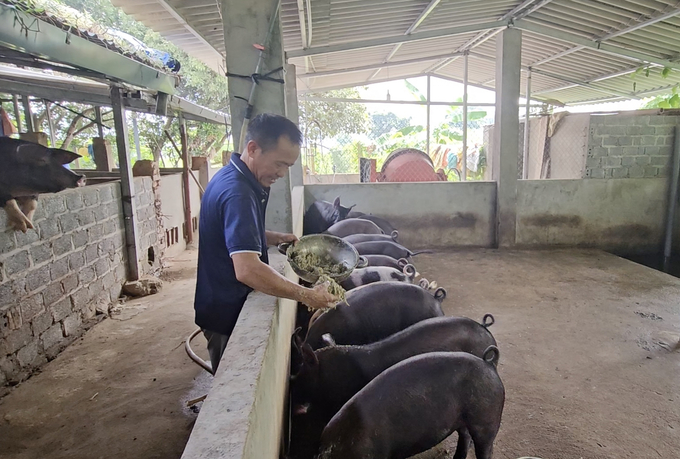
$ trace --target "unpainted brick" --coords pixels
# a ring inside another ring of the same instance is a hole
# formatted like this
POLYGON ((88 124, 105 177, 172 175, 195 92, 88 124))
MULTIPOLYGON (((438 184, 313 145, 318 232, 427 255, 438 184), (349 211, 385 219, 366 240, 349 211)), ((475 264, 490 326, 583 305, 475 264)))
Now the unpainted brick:
POLYGON ((668 136, 674 134, 674 127, 672 126, 656 126, 655 129, 655 134, 658 135, 668 136))
POLYGON ((98 297, 104 291, 103 282, 101 279, 99 279, 90 284, 88 288, 90 300, 98 297))
POLYGON ((113 199, 113 195, 112 191, 114 187, 118 188, 118 184, 108 184, 103 186, 99 187, 99 195, 100 203, 104 204, 107 203, 113 199))
POLYGON ((644 177, 656 177, 657 175, 658 171, 657 167, 653 166, 645 166, 644 169, 644 177))
POLYGON ((58 224, 58 219, 55 217, 49 217, 38 224, 38 229, 41 239, 46 240, 51 238, 57 235, 62 234, 58 224))
POLYGON ((605 170, 601 168, 593 168, 588 171, 589 173, 589 177, 595 179, 601 179, 605 178, 605 170))
POLYGON ((618 139, 619 141, 619 137, 615 136, 604 136, 602 139, 602 146, 618 146, 619 144, 618 139))
POLYGON ((632 178, 642 178, 644 175, 644 167, 640 165, 634 165, 629 168, 629 177, 632 178))
POLYGON ((52 315, 55 323, 60 321, 70 314, 73 310, 72 304, 70 298, 67 297, 52 306, 51 309, 52 315))
POLYGON ((35 317, 45 311, 44 306, 44 301, 42 293, 38 293, 29 297, 21 299, 19 304, 22 316, 23 322, 28 322, 35 317))
POLYGON ((8 257, 3 263, 6 275, 11 276, 20 272, 27 270, 30 266, 29 252, 26 250, 22 251, 8 257))
POLYGON ((651 156, 650 159, 650 163, 651 165, 664 166, 670 164, 670 157, 668 156, 651 156))
POLYGON ((52 326, 40 336, 44 349, 46 350, 60 343, 63 339, 64 335, 61 323, 56 323, 52 326))
MULTIPOLYGON (((10 252, 16 248, 15 231, 0 231, 0 254, 6 254, 10 252)), ((4 226, 0 226, 1 229, 4 226)))
POLYGON ((108 259, 109 258, 103 257, 96 261, 94 264, 96 275, 99 278, 103 277, 110 269, 110 263, 108 259))
POLYGON ((94 223, 96 220, 95 213, 93 210, 89 209, 85 209, 80 211, 79 211, 77 215, 77 218, 81 226, 85 226, 94 223))
POLYGON ((106 206, 100 204, 99 206, 94 208, 93 210, 96 221, 100 222, 105 220, 109 217, 106 206))
POLYGON ((116 282, 115 276, 113 271, 109 271, 102 279, 103 288, 108 291, 116 282))
POLYGON ((74 313, 69 316, 63 321, 63 326, 64 336, 68 337, 76 333, 78 329, 82 323, 82 320, 79 313, 74 313))
POLYGON ((76 272, 85 265, 85 250, 80 250, 82 251, 75 252, 69 255, 68 256, 68 262, 69 270, 76 272))
POLYGON ((111 219, 104 222, 104 232, 109 235, 114 234, 120 230, 123 230, 121 220, 117 219, 113 218, 115 219, 111 219))
POLYGON ((53 316, 50 312, 46 312, 37 316, 31 321, 31 325, 32 331, 34 336, 38 336, 49 328, 54 322, 53 316))
POLYGON ((110 302, 115 304, 118 300, 122 291, 122 286, 119 284, 115 284, 109 291, 110 302))
POLYGON ((94 243, 87 246, 84 252, 86 261, 87 264, 91 264, 96 261, 99 257, 99 244, 95 243, 94 243))
POLYGON ((39 347, 38 345, 39 343, 37 339, 35 339, 17 352, 17 359, 19 363, 22 367, 29 367, 34 361, 38 357, 39 347))
POLYGON ((78 276, 76 272, 65 277, 61 282, 64 294, 68 295, 72 293, 78 286, 78 276))
POLYGON ((65 193, 65 200, 67 209, 71 211, 75 211, 81 209, 84 205, 82 196, 78 189, 67 193, 65 193))
POLYGON ((32 292, 45 286, 50 282, 50 268, 48 264, 39 268, 33 270, 27 274, 26 279, 26 284, 29 292, 32 292))
POLYGON ((655 127, 651 126, 642 126, 641 129, 641 134, 644 135, 651 135, 655 134, 655 127))
POLYGON ((595 146, 591 146, 593 147, 589 147, 588 152, 589 156, 596 157, 608 156, 607 155, 608 153, 608 149, 603 147, 595 146))
POLYGON ((615 178, 627 178, 628 176, 629 169, 626 167, 622 167, 620 168, 616 168, 612 170, 612 177, 615 178))
POLYGON ((624 147, 616 146, 614 147, 609 147, 607 156, 623 156, 624 154, 624 147))
POLYGON ((90 207, 88 206, 93 206, 99 204, 99 189, 95 187, 85 187, 81 192, 83 199, 84 205, 90 207))
POLYGON ((644 154, 644 150, 645 149, 634 146, 630 147, 623 147, 623 156, 635 156, 639 155, 644 154))
POLYGON ((656 115, 654 116, 650 116, 650 120, 648 124, 656 126, 657 125, 663 125, 669 123, 664 115, 656 115))
POLYGON ((604 167, 616 167, 621 166, 621 161, 622 161, 621 157, 607 157, 606 159, 605 157, 603 163, 604 167))
POLYGON ((28 246, 36 242, 40 239, 37 231, 33 230, 34 229, 29 229, 26 233, 20 232, 16 232, 15 235, 16 239, 17 247, 23 247, 28 246))
POLYGON ((622 137, 618 137, 617 141, 619 146, 627 146, 632 145, 632 141, 631 137, 621 136, 622 137))
MULTIPOLYGON (((657 136, 656 139, 656 145, 661 146, 667 145, 666 141, 667 137, 665 136, 657 136)), ((671 139, 672 141, 672 137, 670 137, 671 139)))
POLYGON ((100 240, 104 236, 104 231, 105 223, 99 223, 87 229, 88 234, 88 238, 90 243, 94 243, 100 240))
POLYGON ((609 136, 607 135, 615 136, 622 135, 626 134, 626 128, 623 126, 600 126, 595 129, 594 134, 596 136, 609 136))
POLYGON ((66 212, 66 206, 63 194, 56 194, 47 197, 41 198, 39 203, 39 207, 42 206, 45 215, 47 219, 53 218, 55 216, 62 213, 66 212))
POLYGON ((5 339, 0 344, 0 345, 4 342, 6 356, 14 353, 25 346, 33 340, 32 332, 29 323, 23 323, 20 328, 9 333, 5 339))
POLYGON ((0 336, 4 337, 8 335, 11 331, 15 330, 19 330, 23 325, 23 321, 21 315, 20 309, 18 304, 12 304, 7 308, 3 310, 0 314, 0 336))
POLYGON ((660 147, 658 146, 649 146, 645 147, 645 154, 648 155, 658 155, 660 151, 660 147))
POLYGON ((651 157, 646 155, 642 155, 644 156, 639 156, 635 157, 635 164, 643 166, 649 164, 651 160, 651 157))
POLYGON ((656 145, 657 137, 658 136, 652 135, 645 135, 641 137, 641 145, 646 146, 652 146, 656 145))
POLYGON ((59 216, 59 223, 63 233, 68 233, 78 228, 79 224, 76 214, 71 213, 67 213, 59 216))
POLYGON ((635 157, 633 156, 624 156, 626 157, 622 157, 622 165, 625 166, 632 166, 634 163, 635 165, 635 157))
POLYGON ((52 249, 56 257, 58 257, 69 252, 73 251, 72 241, 72 237, 69 235, 64 235, 57 238, 52 242, 52 249))
POLYGON ((661 166, 663 167, 659 167, 657 171, 657 176, 660 177, 668 177, 670 173, 670 166, 661 166))
POLYGON ((626 126, 624 130, 624 134, 629 135, 641 135, 642 133, 642 127, 638 125, 632 125, 630 126, 626 126))
POLYGON ((94 268, 90 266, 86 266, 81 269, 78 273, 79 279, 79 285, 84 286, 95 280, 96 276, 94 268))
POLYGON ((63 287, 61 282, 54 282, 49 285, 41 292, 43 296, 45 306, 48 307, 55 303, 59 300, 64 296, 64 292, 63 287))
POLYGON ((72 309, 77 311, 83 308, 91 299, 90 291, 87 287, 83 287, 71 294, 71 299, 72 309))
POLYGON ((50 242, 43 242, 45 243, 32 247, 30 250, 30 255, 33 261, 33 265, 38 265, 52 258, 53 254, 52 251, 52 247, 50 242))
POLYGON ((65 276, 69 273, 68 257, 64 257, 55 261, 50 264, 50 269, 51 279, 54 281, 59 279, 65 276))
POLYGON ((85 246, 88 242, 88 231, 84 229, 80 229, 75 231, 72 235, 72 241, 74 249, 78 249, 85 246))

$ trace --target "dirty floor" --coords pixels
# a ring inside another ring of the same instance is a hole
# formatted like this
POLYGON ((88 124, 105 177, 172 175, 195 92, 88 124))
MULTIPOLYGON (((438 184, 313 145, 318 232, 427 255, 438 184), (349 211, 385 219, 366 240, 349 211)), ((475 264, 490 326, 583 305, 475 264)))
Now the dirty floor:
MULTIPOLYGON (((416 256, 415 264, 423 276, 447 288, 448 296, 444 303, 446 315, 465 315, 480 320, 485 313, 492 313, 497 321, 491 328, 498 342, 501 353, 499 372, 506 388, 506 402, 501 429, 495 444, 494 459, 514 459, 526 456, 545 459, 627 459, 678 458, 680 442, 680 351, 669 352, 680 331, 680 280, 615 256, 597 251, 557 251, 501 252, 490 250, 473 250, 454 253, 416 256)), ((449 457, 455 449, 454 436, 434 451, 420 456, 427 459, 449 457)))
MULTIPOLYGON (((680 445, 680 353, 667 350, 680 331, 680 280, 599 251, 516 251, 471 250, 418 256, 414 259, 420 273, 449 290, 444 304, 447 315, 463 315, 479 319, 486 313, 493 313, 497 323, 491 327, 501 349, 500 373, 506 388, 507 400, 501 429, 496 442, 495 459, 514 459, 527 456, 545 459, 619 459, 676 458, 680 445)), ((179 458, 196 415, 185 407, 186 400, 203 395, 210 383, 209 375, 187 359, 181 341, 193 330, 192 309, 194 252, 188 252, 171 267, 164 290, 153 297, 128 303, 120 315, 99 324, 36 375, 0 401, 0 457, 16 459, 61 458, 179 458)), ((451 457, 455 438, 418 459, 451 457)), ((198 337, 194 348, 203 352, 203 339, 198 337)))
MULTIPOLYGON (((163 290, 158 294, 124 304, 121 311, 97 325, 43 368, 42 372, 17 387, 0 401, 0 457, 11 459, 67 458, 72 459, 123 458, 128 459, 179 458, 187 441, 197 414, 186 408, 186 401, 204 395, 209 388, 211 376, 188 359, 182 342, 195 328, 193 321, 193 299, 195 280, 196 250, 189 250, 169 264, 163 290)), ((200 336, 193 341, 194 348, 203 358, 207 358, 204 338, 200 336)))

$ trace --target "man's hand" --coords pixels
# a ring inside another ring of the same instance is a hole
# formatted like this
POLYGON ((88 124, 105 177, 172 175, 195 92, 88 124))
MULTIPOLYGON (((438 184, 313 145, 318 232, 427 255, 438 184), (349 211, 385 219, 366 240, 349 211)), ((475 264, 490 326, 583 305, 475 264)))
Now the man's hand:
POLYGON ((323 309, 332 307, 340 301, 340 298, 328 292, 329 283, 325 282, 305 291, 302 303, 313 309, 323 309))
POLYGON ((293 243, 297 241, 298 239, 294 234, 282 233, 270 231, 266 231, 266 237, 268 246, 276 246, 282 243, 290 242, 293 243))

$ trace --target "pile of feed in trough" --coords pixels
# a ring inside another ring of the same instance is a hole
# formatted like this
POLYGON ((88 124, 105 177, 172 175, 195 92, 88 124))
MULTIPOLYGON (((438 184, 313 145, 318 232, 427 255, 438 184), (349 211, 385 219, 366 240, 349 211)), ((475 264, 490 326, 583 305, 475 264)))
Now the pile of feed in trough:
POLYGON ((333 274, 337 275, 345 271, 347 267, 342 263, 336 263, 328 258, 323 258, 314 253, 306 252, 296 252, 289 249, 287 255, 299 268, 319 277, 315 285, 321 284, 325 282, 329 283, 328 292, 339 297, 341 301, 345 301, 345 290, 330 276, 333 274))

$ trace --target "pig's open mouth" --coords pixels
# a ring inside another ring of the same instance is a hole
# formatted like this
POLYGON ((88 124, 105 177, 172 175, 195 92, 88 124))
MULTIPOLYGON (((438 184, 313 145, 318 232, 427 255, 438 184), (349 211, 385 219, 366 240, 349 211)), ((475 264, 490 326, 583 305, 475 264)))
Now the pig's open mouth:
POLYGON ((86 185, 86 178, 87 177, 83 176, 77 181, 77 186, 80 187, 82 187, 86 185))

